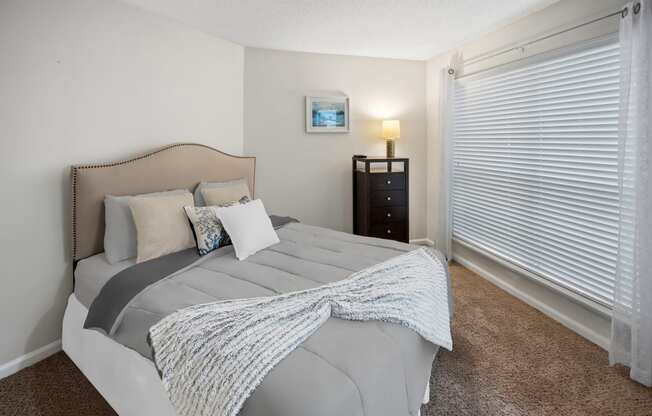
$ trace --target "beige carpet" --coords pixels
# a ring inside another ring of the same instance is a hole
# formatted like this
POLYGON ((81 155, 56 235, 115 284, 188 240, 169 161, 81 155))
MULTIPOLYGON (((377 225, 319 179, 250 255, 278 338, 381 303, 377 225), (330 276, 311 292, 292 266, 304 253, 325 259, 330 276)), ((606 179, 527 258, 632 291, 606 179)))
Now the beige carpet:
POLYGON ((444 351, 438 356, 431 379, 432 393, 430 402, 423 416, 464 415, 547 415, 554 416, 577 415, 652 415, 652 390, 629 380, 625 367, 610 367, 605 351, 459 265, 453 265, 451 269, 456 304, 453 328, 454 352, 444 351))
MULTIPOLYGON (((552 416, 579 415, 652 415, 652 391, 628 380, 625 369, 609 367, 604 351, 458 265, 451 266, 456 303, 456 313, 453 328, 454 352, 442 351, 438 357, 432 377, 432 395, 430 404, 424 407, 422 416, 465 415, 548 415, 552 416)), ((54 416, 59 415, 92 416, 116 415, 63 352, 0 381, 0 415, 54 416)))

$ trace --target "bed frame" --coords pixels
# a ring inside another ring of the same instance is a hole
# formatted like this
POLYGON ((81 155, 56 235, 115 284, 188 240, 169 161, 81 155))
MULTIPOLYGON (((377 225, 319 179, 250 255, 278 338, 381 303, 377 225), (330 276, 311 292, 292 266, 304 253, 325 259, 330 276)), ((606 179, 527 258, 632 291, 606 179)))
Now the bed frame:
MULTIPOLYGON (((105 163, 76 165, 72 167, 72 255, 74 264, 87 257, 103 252, 104 222, 104 195, 130 195, 185 188, 192 191, 202 181, 224 181, 246 178, 252 195, 254 195, 256 158, 231 155, 205 145, 192 143, 177 143, 128 159, 105 163)), ((62 348, 66 353, 120 416, 176 416, 164 390, 153 364, 135 352, 121 345, 96 331, 84 330, 83 325, 88 311, 77 299, 75 295, 71 293, 63 320, 62 348)))
MULTIPOLYGON (((72 243, 74 263, 103 251, 104 221, 104 195, 129 195, 185 188, 192 190, 200 181, 223 181, 246 178, 253 196, 254 195, 256 158, 231 155, 205 145, 180 142, 131 159, 101 164, 86 164, 72 167, 72 243)), ((62 348, 87 378, 120 416, 178 416, 169 401, 153 364, 142 356, 96 331, 82 329, 88 311, 72 293, 69 298, 63 322, 62 348)), ((424 393, 424 404, 429 400, 429 387, 424 393)))
POLYGON ((185 188, 192 191, 200 181, 225 181, 246 178, 253 196, 255 187, 255 157, 244 157, 231 155, 205 145, 192 143, 178 143, 130 159, 101 164, 85 164, 72 167, 72 252, 73 262, 103 252, 104 222, 104 195, 131 195, 185 188))

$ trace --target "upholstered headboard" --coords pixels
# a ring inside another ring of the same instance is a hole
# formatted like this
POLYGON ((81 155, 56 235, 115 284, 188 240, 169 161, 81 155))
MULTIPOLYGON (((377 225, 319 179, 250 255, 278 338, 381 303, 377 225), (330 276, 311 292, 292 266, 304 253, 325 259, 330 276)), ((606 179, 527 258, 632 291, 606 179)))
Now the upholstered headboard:
POLYGON ((246 178, 253 196, 255 183, 255 158, 229 155, 207 146, 199 144, 182 143, 168 146, 131 159, 102 164, 80 165, 72 167, 72 236, 73 260, 79 260, 103 251, 104 225, 104 195, 130 195, 185 188, 193 191, 195 186, 202 181, 224 181, 242 178, 246 178))

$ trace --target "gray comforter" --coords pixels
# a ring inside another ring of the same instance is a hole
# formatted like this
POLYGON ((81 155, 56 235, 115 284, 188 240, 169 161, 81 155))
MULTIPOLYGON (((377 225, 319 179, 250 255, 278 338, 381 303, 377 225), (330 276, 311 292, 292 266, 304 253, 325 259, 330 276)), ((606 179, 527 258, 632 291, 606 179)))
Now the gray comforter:
MULTIPOLYGON (((277 230, 281 242, 242 261, 236 259, 229 245, 199 259, 192 249, 168 256, 157 261, 140 264, 118 274, 105 286, 91 306, 85 327, 101 329, 117 341, 151 359, 151 353, 146 337, 149 328, 165 316, 184 307, 226 299, 266 296, 305 289, 343 279, 352 273, 416 248, 403 243, 362 237, 297 223, 290 223, 277 230)), ((249 398, 240 413, 244 416, 357 415, 380 416, 417 415, 437 348, 411 330, 398 325, 374 321, 358 322, 332 318, 272 370, 249 398)))

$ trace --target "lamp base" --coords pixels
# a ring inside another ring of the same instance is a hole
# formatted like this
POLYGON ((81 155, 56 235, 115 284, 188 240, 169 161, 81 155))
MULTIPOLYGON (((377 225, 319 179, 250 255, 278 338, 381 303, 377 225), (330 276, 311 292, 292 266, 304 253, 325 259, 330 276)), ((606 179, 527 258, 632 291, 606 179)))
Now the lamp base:
POLYGON ((386 157, 389 158, 394 158, 395 156, 395 145, 394 140, 386 140, 386 157))

